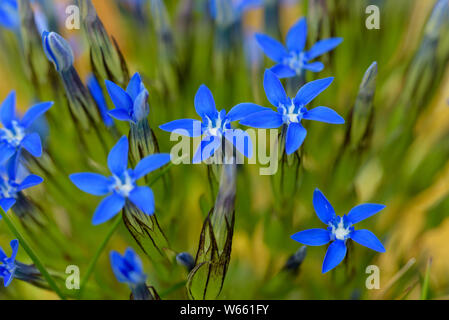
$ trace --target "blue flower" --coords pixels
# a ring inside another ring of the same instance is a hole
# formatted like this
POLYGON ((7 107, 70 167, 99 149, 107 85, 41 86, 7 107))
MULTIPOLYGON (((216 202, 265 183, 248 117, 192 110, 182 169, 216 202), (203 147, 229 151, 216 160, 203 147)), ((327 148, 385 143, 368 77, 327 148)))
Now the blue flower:
POLYGON ((332 206, 319 189, 314 191, 313 203, 315 211, 319 219, 328 226, 327 229, 311 229, 299 232, 291 236, 292 239, 306 245, 313 246, 317 246, 324 245, 331 242, 325 256, 322 268, 322 273, 325 273, 336 267, 344 258, 346 254, 346 240, 351 239, 360 244, 378 252, 385 252, 385 248, 373 233, 367 230, 354 230, 354 224, 372 216, 385 208, 385 205, 375 204, 365 204, 359 205, 350 210, 348 215, 337 216, 332 206))
POLYGON ((212 93, 205 85, 201 85, 196 94, 194 103, 197 114, 202 118, 202 121, 191 119, 180 119, 161 125, 160 129, 168 132, 172 132, 191 137, 196 137, 204 135, 200 145, 193 158, 193 163, 197 163, 206 160, 214 154, 222 145, 222 136, 229 141, 243 154, 248 158, 252 158, 252 143, 248 134, 241 129, 231 129, 231 122, 240 120, 252 113, 271 110, 251 103, 242 103, 235 106, 227 115, 225 109, 219 112, 216 107, 212 93))
POLYGON ((18 5, 16 0, 4 0, 0 1, 0 25, 8 29, 16 29, 19 25, 20 22, 18 9, 18 5))
POLYGON ((230 25, 240 20, 242 16, 246 11, 263 5, 263 0, 209 0, 209 4, 210 14, 212 18, 222 25, 230 25))
POLYGON ((257 34, 256 37, 259 44, 268 57, 278 64, 270 69, 280 78, 285 78, 299 76, 305 70, 309 70, 313 72, 319 72, 324 69, 324 65, 320 62, 310 62, 313 60, 336 47, 342 42, 342 38, 329 38, 315 43, 309 51, 304 51, 307 38, 307 23, 305 18, 301 18, 298 22, 291 27, 287 35, 286 43, 287 49, 278 41, 264 34, 257 34))
POLYGON ((42 183, 43 179, 36 175, 28 174, 24 168, 20 166, 19 161, 20 155, 18 152, 8 163, 6 167, 0 166, 0 207, 6 212, 10 210, 12 206, 16 203, 16 199, 19 193, 24 190, 33 187, 42 183))
POLYGON ((66 71, 71 68, 74 62, 74 54, 69 42, 57 33, 44 31, 42 34, 42 43, 45 54, 49 61, 50 61, 54 64, 56 71, 61 72, 66 71))
POLYGON ((250 114, 239 122, 243 125, 258 128, 277 128, 284 124, 288 126, 286 138, 286 153, 290 155, 296 151, 302 144, 306 136, 307 132, 301 123, 302 119, 311 120, 334 124, 344 124, 345 120, 333 110, 322 106, 309 110, 305 106, 309 103, 330 85, 334 81, 332 77, 309 82, 300 89, 294 99, 287 96, 281 82, 272 71, 266 70, 264 77, 264 87, 267 97, 271 104, 277 108, 277 112, 270 109, 260 112, 250 114))
POLYGON ((109 111, 109 115, 117 119, 118 120, 136 123, 144 119, 148 116, 149 112, 148 98, 149 94, 144 85, 139 74, 140 73, 135 73, 128 85, 125 92, 121 87, 110 81, 106 80, 106 84, 107 90, 116 109, 109 111))
POLYGON ((111 251, 110 256, 111 266, 114 273, 116 277, 119 282, 126 283, 132 287, 139 286, 137 285, 145 284, 146 279, 146 275, 143 271, 142 261, 132 248, 128 248, 125 252, 123 256, 116 251, 111 251))
POLYGON ((108 157, 108 167, 112 174, 112 177, 105 177, 99 174, 91 173, 77 173, 70 176, 71 181, 81 190, 87 193, 98 196, 110 195, 100 203, 95 212, 93 217, 92 224, 97 225, 103 223, 109 220, 121 211, 127 200, 131 201, 134 205, 147 215, 153 215, 155 207, 153 192, 148 186, 137 186, 136 182, 144 176, 170 162, 170 154, 155 154, 142 159, 137 165, 134 170, 127 168, 128 160, 128 139, 124 135, 111 150, 108 157))
POLYGON ((109 112, 105 98, 103 94, 103 91, 96 77, 92 74, 88 76, 87 81, 87 86, 90 92, 96 103, 99 110, 104 123, 107 127, 110 127, 114 125, 113 119, 109 116, 108 112, 109 112))
POLYGON ((0 277, 3 278, 3 282, 5 287, 9 286, 9 285, 14 277, 15 272, 17 267, 16 264, 15 259, 18 251, 19 245, 19 244, 18 240, 11 240, 10 245, 12 250, 11 257, 8 257, 5 253, 1 247, 0 250, 0 277))
POLYGON ((32 106, 25 114, 21 120, 18 119, 15 108, 16 100, 16 96, 13 90, 4 101, 0 107, 0 120, 4 127, 0 129, 0 164, 3 164, 23 147, 26 150, 32 155, 39 158, 42 154, 42 146, 39 134, 35 133, 29 133, 28 130, 35 120, 48 111, 53 104, 53 102, 45 102, 32 106))

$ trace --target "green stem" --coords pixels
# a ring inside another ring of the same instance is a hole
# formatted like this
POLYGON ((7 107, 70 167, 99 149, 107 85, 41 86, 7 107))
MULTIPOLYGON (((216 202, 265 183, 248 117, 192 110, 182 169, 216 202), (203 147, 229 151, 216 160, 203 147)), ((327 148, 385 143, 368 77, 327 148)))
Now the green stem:
POLYGON ((80 290, 78 296, 80 298, 81 298, 87 283, 95 267, 98 260, 106 246, 113 234, 119 226, 122 219, 122 215, 120 213, 116 218, 114 222, 111 226, 105 237, 98 248, 93 258, 89 264, 86 272, 84 276, 81 280, 80 290))
POLYGON ((41 261, 35 253, 27 243, 24 238, 15 226, 14 224, 7 214, 0 207, 0 215, 2 216, 10 230, 18 240, 20 244, 24 249, 35 265, 36 267, 41 273, 46 280, 48 284, 61 299, 64 300, 66 299, 64 295, 59 288, 54 280, 46 269, 41 261))

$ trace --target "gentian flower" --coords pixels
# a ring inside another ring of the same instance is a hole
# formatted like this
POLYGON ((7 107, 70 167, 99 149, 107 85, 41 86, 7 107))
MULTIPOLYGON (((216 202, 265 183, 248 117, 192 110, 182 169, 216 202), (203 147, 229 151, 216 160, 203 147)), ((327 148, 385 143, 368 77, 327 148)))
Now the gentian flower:
POLYGON ((3 164, 23 147, 26 150, 35 157, 40 157, 42 154, 42 144, 39 134, 35 133, 29 133, 28 130, 35 120, 48 111, 53 104, 53 102, 46 102, 37 104, 31 107, 25 114, 22 119, 18 119, 15 108, 16 100, 16 96, 13 90, 4 101, 0 107, 0 120, 3 126, 0 130, 0 164, 3 164))
POLYGON ((252 145, 251 140, 248 134, 241 129, 231 129, 231 122, 240 120, 252 113, 271 110, 251 103, 242 103, 235 106, 227 115, 225 109, 219 112, 216 107, 212 93, 205 85, 201 85, 196 94, 194 103, 197 114, 202 118, 202 121, 191 119, 181 119, 170 122, 160 126, 160 129, 168 132, 172 132, 191 137, 196 137, 204 135, 200 145, 193 158, 193 163, 198 163, 211 157, 222 145, 222 136, 234 144, 238 151, 242 153, 249 158, 252 156, 252 145))
POLYGON ((144 85, 139 74, 140 73, 135 73, 127 86, 126 91, 111 81, 106 80, 106 87, 113 103, 116 108, 110 111, 109 110, 109 115, 117 119, 118 120, 136 123, 144 119, 148 116, 149 112, 148 98, 149 94, 144 85))
POLYGON ((355 230, 354 224, 372 216, 385 208, 385 205, 375 204, 365 204, 359 205, 350 210, 348 215, 337 216, 332 206, 319 189, 314 191, 313 203, 315 211, 319 219, 328 226, 327 229, 311 229, 299 232, 291 236, 292 239, 300 243, 311 246, 317 246, 324 245, 331 242, 324 259, 321 273, 325 273, 336 267, 344 259, 347 250, 346 243, 349 239, 378 252, 385 252, 385 248, 375 235, 371 232, 367 230, 355 230))
POLYGON ((153 192, 148 186, 137 186, 136 182, 142 177, 166 164, 170 161, 170 154, 157 154, 149 156, 141 160, 134 169, 127 169, 128 159, 128 139, 124 135, 111 150, 108 157, 108 166, 112 174, 112 177, 105 177, 99 174, 91 173, 77 173, 70 176, 71 181, 82 191, 98 196, 110 195, 100 203, 95 212, 93 217, 92 224, 97 225, 103 223, 109 220, 122 210, 127 200, 131 201, 135 206, 147 215, 153 215, 155 207, 153 192))
POLYGON ((143 270, 142 262, 138 256, 133 249, 129 248, 125 252, 123 256, 118 252, 116 251, 111 251, 110 256, 111 266, 114 273, 116 277, 119 282, 126 283, 132 287, 142 284, 145 284, 146 276, 143 270))
POLYGON ((291 27, 287 35, 286 41, 287 49, 278 41, 264 34, 257 34, 256 37, 259 44, 262 49, 268 57, 278 64, 270 69, 280 78, 287 78, 301 75, 304 70, 309 70, 313 72, 319 72, 324 69, 324 65, 320 62, 310 62, 313 60, 338 46, 342 42, 342 38, 330 38, 316 42, 309 51, 304 51, 307 38, 307 23, 305 18, 301 18, 298 22, 291 27))
POLYGON ((17 153, 8 163, 6 167, 0 167, 0 207, 6 212, 10 210, 12 206, 16 203, 19 193, 24 190, 35 186, 40 184, 44 181, 41 177, 32 174, 30 175, 24 170, 20 170, 20 165, 18 160, 21 153, 17 153))
POLYGON ((9 286, 9 285, 14 277, 17 267, 15 259, 18 251, 19 245, 18 240, 11 240, 10 244, 12 251, 11 255, 9 258, 0 246, 0 277, 3 278, 3 282, 5 287, 9 286))
POLYGON ((332 77, 309 82, 300 89, 295 98, 288 97, 280 81, 272 71, 266 70, 264 77, 264 88, 268 99, 273 106, 277 107, 277 112, 269 109, 261 112, 251 114, 240 121, 240 124, 257 128, 277 128, 284 124, 288 126, 286 137, 286 153, 289 155, 295 152, 302 144, 306 136, 307 132, 300 122, 304 119, 311 120, 334 124, 342 124, 346 121, 330 108, 320 106, 307 111, 306 105, 309 103, 330 85, 334 81, 332 77))
POLYGON ((209 0, 209 4, 210 14, 213 19, 217 21, 218 24, 226 26, 231 25, 236 22, 240 20, 242 16, 246 11, 263 5, 263 0, 209 0))
POLYGON ((18 27, 19 23, 19 16, 17 0, 3 0, 1 1, 0 2, 0 25, 8 29, 15 29, 18 27))
POLYGON ((47 58, 50 61, 54 64, 56 71, 61 72, 67 71, 73 66, 74 60, 74 54, 69 42, 57 33, 44 31, 42 34, 42 42, 44 51, 47 58))
POLYGON ((99 110, 104 123, 107 127, 110 127, 114 125, 113 119, 109 116, 108 112, 109 112, 105 98, 103 94, 103 91, 96 77, 92 74, 88 76, 87 82, 87 86, 90 92, 96 103, 99 110))

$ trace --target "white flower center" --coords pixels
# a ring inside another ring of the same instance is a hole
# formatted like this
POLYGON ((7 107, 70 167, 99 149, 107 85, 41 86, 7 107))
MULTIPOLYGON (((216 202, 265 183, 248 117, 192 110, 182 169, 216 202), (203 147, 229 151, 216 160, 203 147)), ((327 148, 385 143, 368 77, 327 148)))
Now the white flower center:
POLYGON ((289 106, 281 105, 279 107, 283 116, 283 118, 284 122, 288 124, 293 123, 299 123, 302 119, 302 113, 295 110, 301 110, 301 108, 297 109, 293 102, 293 100, 292 99, 289 106))
POLYGON ((7 181, 3 181, 2 185, 1 183, 0 186, 0 196, 3 198, 14 198, 16 197, 16 193, 15 188, 12 187, 7 181))
POLYGON ((345 240, 347 236, 348 236, 350 232, 349 227, 347 228, 344 227, 343 219, 340 219, 340 220, 337 226, 332 225, 332 232, 336 239, 339 240, 345 240))
POLYGON ((25 132, 23 128, 21 127, 17 121, 12 121, 12 129, 4 128, 0 130, 4 133, 2 138, 9 144, 15 147, 19 146, 25 136, 25 132))
POLYGON ((131 178, 128 173, 129 172, 125 172, 124 177, 124 179, 121 179, 114 175, 113 177, 115 181, 115 183, 113 186, 113 190, 119 194, 125 197, 129 197, 129 194, 134 190, 135 186, 132 179, 131 178))
POLYGON ((207 129, 207 133, 211 135, 212 136, 221 136, 223 127, 226 125, 226 121, 223 121, 222 117, 221 119, 221 114, 219 113, 217 118, 215 121, 215 125, 213 122, 210 118, 206 116, 208 122, 207 129))
POLYGON ((301 74, 305 61, 305 56, 304 52, 296 53, 292 52, 289 57, 288 57, 284 60, 284 64, 288 65, 291 69, 295 70, 295 71, 297 75, 301 74))

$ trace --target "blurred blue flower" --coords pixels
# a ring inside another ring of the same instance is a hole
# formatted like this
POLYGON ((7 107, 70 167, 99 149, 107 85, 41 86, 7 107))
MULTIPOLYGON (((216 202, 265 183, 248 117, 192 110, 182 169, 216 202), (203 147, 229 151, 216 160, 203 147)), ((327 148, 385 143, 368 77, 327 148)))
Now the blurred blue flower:
POLYGON ((9 285, 14 277, 15 272, 17 267, 16 264, 15 260, 18 250, 19 246, 19 242, 15 239, 10 242, 10 245, 12 250, 11 257, 8 257, 1 247, 0 248, 0 277, 3 278, 3 282, 5 287, 9 286, 9 285))
POLYGON ((300 122, 304 119, 311 120, 334 124, 344 124, 345 120, 333 110, 329 108, 320 106, 310 110, 304 107, 309 103, 330 85, 334 81, 332 77, 309 82, 300 89, 295 98, 288 97, 278 77, 271 70, 266 70, 264 77, 264 87, 267 97, 271 104, 277 108, 277 112, 270 109, 260 112, 251 114, 240 121, 241 125, 250 126, 256 128, 277 128, 284 124, 288 126, 286 137, 286 143, 285 148, 288 155, 294 153, 302 144, 306 136, 307 132, 300 122))
POLYGON ((20 21, 19 18, 18 5, 16 0, 1 0, 0 3, 0 25, 8 29, 16 29, 18 26, 20 21))
POLYGON ((143 270, 142 261, 132 248, 127 248, 123 256, 119 252, 115 251, 111 251, 110 256, 111 266, 114 273, 116 277, 119 282, 126 283, 130 286, 133 287, 144 284, 146 280, 146 276, 143 270))
POLYGON ((0 164, 4 164, 9 159, 18 151, 23 147, 26 150, 32 155, 39 158, 42 154, 42 146, 40 137, 38 133, 29 133, 28 130, 35 120, 37 119, 50 109, 54 102, 45 102, 34 105, 27 111, 21 120, 18 119, 15 106, 16 102, 16 96, 14 91, 12 91, 3 102, 0 107, 0 120, 3 126, 0 130, 0 164))
POLYGON ((107 127, 110 127, 114 125, 113 119, 109 116, 108 112, 109 112, 105 98, 103 94, 103 91, 96 77, 92 74, 90 74, 87 79, 87 86, 90 92, 96 103, 99 110, 104 123, 107 127))
POLYGON ((323 262, 322 273, 325 273, 336 267, 344 259, 347 250, 346 245, 346 240, 351 239, 360 244, 378 252, 385 252, 385 248, 375 235, 371 232, 367 230, 355 230, 353 225, 377 213, 385 208, 385 205, 375 204, 365 204, 359 205, 350 210, 348 215, 337 216, 332 206, 319 189, 314 190, 313 203, 315 211, 319 219, 328 226, 327 229, 311 229, 299 232, 291 236, 292 239, 300 243, 311 246, 317 246, 324 245, 331 242, 328 249, 323 262))
POLYGON ((309 62, 335 48, 342 42, 343 38, 331 38, 319 41, 313 45, 309 51, 305 51, 305 47, 307 38, 307 25, 306 18, 301 18, 298 22, 291 27, 287 35, 286 43, 287 49, 278 41, 264 34, 256 34, 257 40, 260 46, 268 57, 278 64, 270 69, 280 78, 285 78, 299 76, 305 70, 309 70, 313 72, 319 72, 324 69, 324 65, 320 62, 309 62))
POLYGON ((57 33, 44 31, 42 34, 42 42, 44 51, 47 58, 54 64, 56 71, 61 72, 66 71, 71 68, 74 62, 74 54, 69 42, 57 33))
POLYGON ((115 109, 109 111, 109 115, 117 119, 118 120, 136 123, 146 118, 149 113, 149 107, 148 100, 149 94, 142 81, 139 73, 135 73, 127 86, 126 91, 111 81, 106 80, 106 87, 108 92, 115 107, 115 109))
POLYGON ((71 181, 82 191, 98 196, 110 195, 101 201, 95 212, 93 217, 92 224, 97 225, 103 223, 109 220, 121 211, 127 200, 131 201, 135 206, 147 215, 153 215, 155 207, 153 192, 148 186, 137 186, 136 182, 141 178, 153 171, 167 164, 170 160, 170 154, 155 154, 142 159, 137 165, 134 170, 127 168, 128 162, 128 154, 129 146, 127 137, 123 136, 111 150, 108 157, 108 166, 112 174, 112 177, 105 177, 99 174, 91 173, 77 173, 70 176, 71 181))
POLYGON ((263 5, 263 0, 209 0, 209 7, 211 16, 218 24, 226 26, 230 25, 240 20, 242 16, 246 11, 263 5))
POLYGON ((16 203, 16 199, 19 193, 24 190, 33 187, 42 183, 43 179, 36 175, 30 174, 19 163, 20 156, 20 152, 8 161, 7 166, 0 166, 0 207, 6 212, 10 210, 12 206, 16 203))
POLYGON ((191 119, 180 119, 161 125, 160 129, 168 132, 172 132, 191 137, 196 137, 204 135, 200 145, 193 158, 193 163, 199 163, 211 157, 222 145, 222 136, 229 141, 243 154, 248 158, 252 158, 252 143, 248 134, 241 129, 231 129, 231 122, 240 120, 252 113, 271 110, 251 103, 242 103, 235 106, 227 115, 225 110, 218 111, 212 94, 208 87, 201 85, 196 94, 194 103, 197 114, 202 118, 202 121, 191 119))

